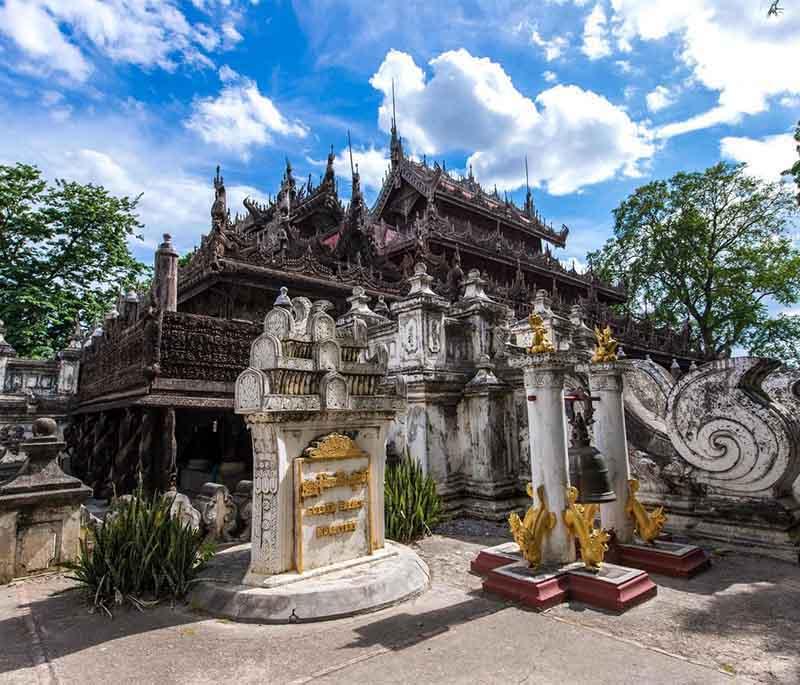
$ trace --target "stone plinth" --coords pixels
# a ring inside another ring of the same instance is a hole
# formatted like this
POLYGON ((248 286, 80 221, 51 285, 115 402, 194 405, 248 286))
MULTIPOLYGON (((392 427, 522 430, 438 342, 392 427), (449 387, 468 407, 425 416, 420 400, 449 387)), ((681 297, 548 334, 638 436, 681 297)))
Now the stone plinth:
POLYGON ((277 576, 301 581, 357 559, 367 559, 384 547, 384 474, 387 431, 399 399, 382 393, 388 355, 383 348, 370 357, 366 341, 366 324, 355 311, 338 326, 327 313, 331 303, 297 298, 292 302, 284 287, 273 309, 265 316, 264 331, 251 345, 250 367, 236 379, 235 410, 244 415, 253 443, 253 488, 250 563, 243 582, 252 586, 269 587, 277 576))
POLYGON ((28 456, 28 463, 15 478, 0 488, 0 583, 35 572, 45 570, 58 564, 76 559, 79 550, 80 505, 90 497, 92 491, 75 478, 65 475, 58 466, 57 455, 65 445, 56 438, 57 425, 53 419, 37 419, 34 423, 34 437, 20 446, 28 456))
POLYGON ((383 493, 386 432, 393 412, 318 412, 286 414, 276 413, 247 415, 247 423, 252 433, 254 448, 252 555, 251 567, 246 582, 259 585, 270 575, 292 571, 301 573, 308 569, 363 555, 382 548, 384 543, 384 516, 383 493), (351 459, 331 458, 306 459, 301 456, 316 439, 345 429, 364 456, 351 459), (316 474, 355 476, 367 470, 366 483, 338 485, 316 495, 303 497, 303 483, 317 483, 316 474), (357 525, 351 530, 323 531, 322 527, 345 526, 354 521, 357 525), (365 544, 346 544, 352 538, 362 539, 366 535, 365 544), (349 502, 353 509, 339 508, 339 501, 349 502), (329 514, 324 508, 332 502, 337 509, 329 514), (312 544, 302 545, 303 538, 312 544))
POLYGON ((690 578, 707 569, 711 566, 710 554, 698 546, 667 541, 657 540, 650 544, 635 543, 629 544, 619 544, 614 547, 614 554, 615 560, 624 565, 654 573, 676 577, 690 578))

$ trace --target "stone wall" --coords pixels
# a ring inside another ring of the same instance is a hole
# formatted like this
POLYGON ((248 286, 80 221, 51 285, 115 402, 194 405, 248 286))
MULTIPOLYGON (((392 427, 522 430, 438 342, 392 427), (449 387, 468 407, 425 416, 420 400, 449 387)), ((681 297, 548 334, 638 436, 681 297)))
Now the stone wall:
POLYGON ((76 332, 67 348, 59 352, 50 360, 37 360, 20 358, 4 337, 5 327, 0 320, 0 484, 13 477, 25 461, 24 451, 20 451, 19 444, 32 436, 32 425, 37 418, 47 416, 56 420, 59 435, 62 436, 67 423, 67 413, 77 390, 80 361, 80 335, 76 332))

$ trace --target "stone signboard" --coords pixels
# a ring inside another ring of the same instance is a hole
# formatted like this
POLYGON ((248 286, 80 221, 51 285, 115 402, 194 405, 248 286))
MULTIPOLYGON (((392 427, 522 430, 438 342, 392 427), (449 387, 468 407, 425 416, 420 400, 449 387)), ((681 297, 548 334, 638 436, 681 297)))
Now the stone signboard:
POLYGON ((297 572, 301 572, 371 554, 370 477, 369 455, 360 448, 349 437, 333 433, 324 438, 305 451, 305 456, 295 459, 295 559, 297 572))

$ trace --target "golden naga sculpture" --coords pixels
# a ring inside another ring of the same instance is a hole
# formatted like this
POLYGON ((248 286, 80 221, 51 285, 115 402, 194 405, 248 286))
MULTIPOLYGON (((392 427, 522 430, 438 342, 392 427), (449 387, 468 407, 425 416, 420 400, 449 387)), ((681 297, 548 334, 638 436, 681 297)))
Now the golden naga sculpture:
POLYGON ((533 334, 531 346, 527 349, 529 354, 539 354, 552 352, 556 351, 547 334, 547 331, 542 318, 539 314, 531 313, 528 320, 530 328, 533 334))
POLYGON ((634 479, 628 480, 629 496, 625 508, 626 515, 634 519, 636 533, 644 542, 652 544, 654 540, 658 537, 667 519, 663 511, 663 506, 659 506, 649 513, 643 505, 637 499, 636 494, 640 486, 638 480, 634 479))
MULTIPOLYGON (((536 489, 540 504, 538 508, 530 507, 522 520, 516 513, 511 513, 508 520, 513 537, 531 568, 537 568, 541 563, 541 553, 544 536, 556 526, 556 514, 548 510, 543 484, 536 489)), ((530 482, 527 487, 528 494, 533 500, 533 492, 530 482)))
POLYGON ((596 347, 592 359, 592 363, 598 363, 613 362, 617 360, 617 356, 616 352, 618 347, 618 341, 613 338, 610 326, 607 326, 602 330, 595 325, 596 347))
POLYGON ((594 521, 599 505, 595 504, 577 505, 578 491, 576 487, 567 487, 567 497, 568 503, 563 515, 564 521, 571 535, 578 539, 582 559, 587 569, 594 572, 599 571, 608 547, 607 543, 610 537, 606 529, 594 528, 594 521))

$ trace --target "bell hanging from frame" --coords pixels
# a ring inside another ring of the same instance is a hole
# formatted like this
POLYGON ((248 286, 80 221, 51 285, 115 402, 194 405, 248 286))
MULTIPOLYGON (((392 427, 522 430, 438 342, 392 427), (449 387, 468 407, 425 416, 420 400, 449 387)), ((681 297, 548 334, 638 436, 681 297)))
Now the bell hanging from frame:
POLYGON ((570 468, 570 483, 578 489, 579 494, 577 502, 582 504, 611 502, 617 499, 612 487, 605 458, 597 449, 590 445, 570 448, 569 452, 570 468))

